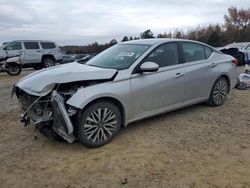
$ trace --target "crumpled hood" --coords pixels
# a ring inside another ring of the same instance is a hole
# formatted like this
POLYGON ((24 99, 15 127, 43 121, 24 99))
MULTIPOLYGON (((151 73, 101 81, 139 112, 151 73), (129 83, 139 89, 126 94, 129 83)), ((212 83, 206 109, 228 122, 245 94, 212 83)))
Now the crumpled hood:
POLYGON ((116 74, 117 70, 111 69, 100 68, 81 64, 74 62, 70 63, 40 70, 28 75, 19 81, 16 85, 18 87, 28 93, 34 95, 39 96, 43 96, 49 93, 53 88, 54 87, 49 87, 57 83, 67 83, 79 81, 94 80, 110 79, 111 78, 116 74))

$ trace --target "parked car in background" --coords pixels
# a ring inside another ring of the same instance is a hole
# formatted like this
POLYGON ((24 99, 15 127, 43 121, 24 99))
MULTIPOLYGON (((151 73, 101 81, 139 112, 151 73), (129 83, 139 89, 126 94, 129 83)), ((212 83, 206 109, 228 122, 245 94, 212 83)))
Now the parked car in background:
POLYGON ((22 67, 26 68, 27 67, 32 67, 36 69, 47 67, 54 66, 56 62, 58 62, 62 60, 62 54, 58 46, 53 42, 49 41, 27 40, 17 40, 15 41, 7 42, 3 44, 0 50, 0 59, 4 59, 16 56, 20 56, 22 64, 22 67))
POLYGON ((87 55, 89 54, 76 54, 71 56, 74 56, 72 57, 74 60, 78 60, 83 58, 87 55))
POLYGON ((62 59, 63 59, 62 63, 67 63, 76 61, 76 63, 79 59, 80 60, 88 55, 89 54, 64 54, 62 59))
POLYGON ((219 50, 225 54, 231 55, 237 59, 238 60, 238 64, 239 66, 244 65, 250 63, 250 42, 242 42, 240 43, 235 43, 229 44, 223 47, 219 48, 219 50))
POLYGON ((14 90, 20 102, 22 110, 21 120, 27 124, 31 121, 44 133, 51 136, 59 135, 70 143, 77 139, 88 147, 98 147, 110 142, 119 131, 121 126, 126 126, 132 122, 166 112, 206 101, 210 106, 219 106, 223 104, 230 90, 235 87, 237 81, 236 66, 237 61, 232 56, 226 55, 210 46, 199 42, 178 39, 147 39, 145 40, 135 40, 121 43, 111 47, 94 57, 85 64, 71 63, 40 71, 27 76, 15 84, 14 90))
POLYGON ((80 59, 76 59, 75 61, 79 63, 84 64, 95 56, 97 54, 89 54, 84 57, 80 59))
POLYGON ((67 63, 75 61, 74 60, 73 56, 69 54, 63 54, 62 59, 62 63, 61 61, 62 64, 67 63))

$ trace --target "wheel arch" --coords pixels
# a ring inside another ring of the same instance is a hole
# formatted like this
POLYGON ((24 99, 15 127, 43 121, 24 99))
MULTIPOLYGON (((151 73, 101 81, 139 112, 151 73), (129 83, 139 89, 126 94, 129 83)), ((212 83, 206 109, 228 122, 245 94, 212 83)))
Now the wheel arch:
POLYGON ((55 61, 56 60, 54 56, 51 54, 44 54, 42 57, 42 63, 44 59, 45 58, 50 57, 51 58, 55 61))
POLYGON ((216 80, 222 77, 224 77, 227 81, 229 85, 229 93, 231 89, 230 90, 231 86, 231 84, 229 76, 227 74, 223 74, 219 76, 216 80))
POLYGON ((126 114, 125 109, 123 105, 120 100, 117 99, 113 97, 106 96, 102 97, 96 98, 86 104, 81 110, 85 110, 87 108, 91 105, 98 102, 99 101, 105 101, 110 102, 117 106, 119 110, 121 113, 121 118, 122 126, 125 126, 126 124, 126 114))

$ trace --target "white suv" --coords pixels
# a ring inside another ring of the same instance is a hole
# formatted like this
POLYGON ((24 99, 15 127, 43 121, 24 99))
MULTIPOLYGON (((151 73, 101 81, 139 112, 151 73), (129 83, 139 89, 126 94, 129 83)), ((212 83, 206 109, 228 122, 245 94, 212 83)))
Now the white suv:
POLYGON ((56 62, 60 62, 62 59, 62 54, 59 48, 55 43, 50 41, 24 40, 18 40, 14 41, 3 43, 3 44, 0 50, 0 59, 4 59, 15 56, 20 56, 22 64, 22 67, 26 68, 27 67, 32 67, 36 69, 47 67, 54 66, 56 62))

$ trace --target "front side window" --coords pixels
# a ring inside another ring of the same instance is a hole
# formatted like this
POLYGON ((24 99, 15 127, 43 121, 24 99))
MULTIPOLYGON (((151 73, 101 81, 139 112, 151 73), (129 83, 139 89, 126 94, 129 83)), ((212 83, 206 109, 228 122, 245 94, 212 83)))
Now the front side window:
POLYGON ((178 47, 176 43, 166 43, 168 44, 164 44, 159 47, 155 49, 145 58, 144 62, 153 62, 158 64, 160 68, 161 67, 164 67, 179 64, 179 62, 178 47))
POLYGON ((127 69, 151 46, 149 45, 129 44, 118 44, 104 51, 88 61, 86 65, 99 67, 103 68, 107 68, 121 70, 127 69))
POLYGON ((22 47, 21 42, 12 42, 8 44, 7 43, 6 50, 22 50, 22 47))
POLYGON ((42 42, 40 43, 43 49, 52 49, 56 47, 54 43, 50 42, 42 42))
POLYGON ((181 44, 183 51, 184 58, 185 62, 190 62, 202 60, 206 59, 206 57, 204 51, 203 46, 199 44, 186 42, 185 42, 181 43, 181 44))
POLYGON ((39 49, 39 45, 38 42, 24 42, 25 49, 39 49))

